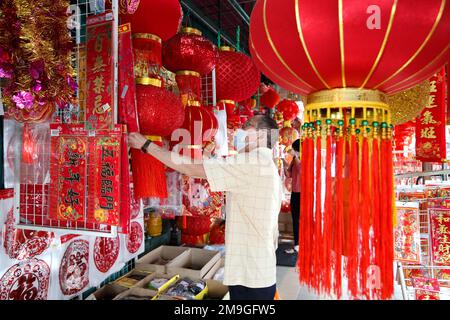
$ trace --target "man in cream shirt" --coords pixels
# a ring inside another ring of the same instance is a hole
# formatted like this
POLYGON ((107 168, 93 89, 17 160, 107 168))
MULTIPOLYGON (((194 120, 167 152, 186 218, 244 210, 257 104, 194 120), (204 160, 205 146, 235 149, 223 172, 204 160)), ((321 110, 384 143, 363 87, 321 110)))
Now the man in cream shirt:
POLYGON ((169 152, 146 140, 142 135, 135 133, 129 134, 130 147, 139 148, 153 156, 169 167, 189 176, 207 179, 213 191, 226 191, 226 206, 225 269, 224 284, 230 286, 230 300, 273 300, 276 292, 276 257, 275 253, 278 242, 278 216, 283 195, 281 181, 273 157, 272 149, 278 139, 278 127, 275 121, 265 116, 255 116, 247 121, 235 136, 235 146, 239 153, 237 155, 221 159, 209 159, 199 163, 195 163, 173 152, 169 152))

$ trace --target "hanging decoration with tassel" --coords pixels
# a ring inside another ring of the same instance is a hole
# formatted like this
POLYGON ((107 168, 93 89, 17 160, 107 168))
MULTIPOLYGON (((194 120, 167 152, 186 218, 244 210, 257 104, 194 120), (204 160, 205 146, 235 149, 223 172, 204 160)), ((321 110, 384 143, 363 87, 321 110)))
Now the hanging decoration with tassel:
POLYGON ((345 290, 353 299, 389 299, 393 293, 393 256, 392 252, 393 208, 392 131, 390 125, 390 114, 384 93, 370 90, 347 89, 343 90, 335 89, 331 95, 325 91, 310 94, 305 110, 306 123, 303 128, 302 143, 302 186, 300 224, 300 247, 298 265, 300 272, 300 282, 320 294, 341 298, 345 290), (347 279, 347 288, 342 288, 342 278, 344 274, 347 279), (381 275, 381 279, 374 279, 377 275, 381 275))

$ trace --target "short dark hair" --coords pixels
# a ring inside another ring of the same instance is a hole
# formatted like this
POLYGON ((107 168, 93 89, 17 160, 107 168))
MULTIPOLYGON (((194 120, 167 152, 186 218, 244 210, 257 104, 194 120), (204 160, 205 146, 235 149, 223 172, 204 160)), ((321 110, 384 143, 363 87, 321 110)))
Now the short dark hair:
POLYGON ((267 138, 268 148, 273 148, 278 140, 279 136, 278 133, 279 129, 278 125, 275 120, 266 115, 256 115, 249 119, 245 122, 242 128, 245 129, 252 127, 258 130, 267 130, 267 138))
POLYGON ((299 151, 300 149, 300 140, 299 139, 295 140, 292 144, 292 149, 297 152, 301 152, 299 151))

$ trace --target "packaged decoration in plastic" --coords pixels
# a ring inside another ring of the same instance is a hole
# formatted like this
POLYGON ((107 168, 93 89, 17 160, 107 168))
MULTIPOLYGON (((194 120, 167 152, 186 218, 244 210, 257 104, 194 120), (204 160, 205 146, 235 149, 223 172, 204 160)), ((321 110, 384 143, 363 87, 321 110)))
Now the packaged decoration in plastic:
POLYGON ((187 300, 200 300, 204 297, 202 297, 207 290, 207 286, 205 281, 201 280, 192 280, 186 277, 181 279, 173 286, 168 289, 165 295, 187 300))
POLYGON ((212 192, 208 183, 207 180, 183 176, 182 181, 183 203, 184 215, 197 216, 207 216, 213 218, 221 218, 221 209, 223 200, 222 193, 216 192, 212 192))

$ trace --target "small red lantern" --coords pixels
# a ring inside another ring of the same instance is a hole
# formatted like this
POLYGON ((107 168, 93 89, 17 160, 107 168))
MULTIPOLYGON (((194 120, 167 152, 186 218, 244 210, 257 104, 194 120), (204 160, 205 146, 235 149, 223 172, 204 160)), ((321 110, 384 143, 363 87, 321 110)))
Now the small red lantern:
POLYGON ((205 234, 209 232, 210 231, 211 223, 211 218, 208 216, 187 216, 185 217, 186 221, 186 227, 182 229, 182 233, 186 235, 196 236, 200 236, 205 234))
POLYGON ((219 100, 225 100, 242 101, 252 96, 258 89, 260 82, 260 74, 258 70, 250 57, 242 53, 234 52, 232 48, 228 47, 220 47, 219 60, 216 66, 217 98, 219 100))
POLYGON ((283 119, 286 121, 290 121, 296 118, 299 112, 299 108, 296 102, 292 100, 286 99, 278 103, 277 110, 283 115, 283 119))
POLYGON ((273 88, 269 87, 265 93, 261 96, 260 101, 261 106, 264 106, 270 109, 273 109, 280 101, 280 96, 273 88))
POLYGON ((193 28, 183 28, 179 33, 163 44, 163 65, 169 70, 173 72, 188 70, 197 72, 202 76, 211 72, 216 65, 219 55, 217 47, 210 41, 202 36, 201 31, 193 28))

